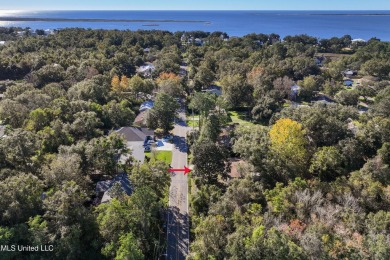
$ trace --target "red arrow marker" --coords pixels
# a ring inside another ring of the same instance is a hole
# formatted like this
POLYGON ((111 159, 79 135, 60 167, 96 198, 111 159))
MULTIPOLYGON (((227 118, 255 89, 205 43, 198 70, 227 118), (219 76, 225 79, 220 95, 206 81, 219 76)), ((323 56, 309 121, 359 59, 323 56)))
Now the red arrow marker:
POLYGON ((192 170, 187 167, 185 165, 183 169, 176 169, 172 168, 168 169, 169 172, 173 172, 184 171, 184 175, 185 175, 190 172, 192 172, 190 171, 192 170))

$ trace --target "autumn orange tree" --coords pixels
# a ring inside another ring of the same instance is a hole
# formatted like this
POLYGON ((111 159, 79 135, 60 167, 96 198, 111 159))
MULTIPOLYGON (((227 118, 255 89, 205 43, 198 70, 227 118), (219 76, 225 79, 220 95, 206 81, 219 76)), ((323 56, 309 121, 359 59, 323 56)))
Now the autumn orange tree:
POLYGON ((123 75, 121 78, 120 84, 120 88, 123 92, 124 91, 128 88, 129 84, 129 79, 125 76, 123 75))
POLYGON ((181 80, 179 76, 174 73, 170 72, 164 72, 159 75, 159 76, 156 81, 159 87, 159 91, 167 94, 173 96, 179 96, 183 93, 183 88, 181 84, 181 80))
POLYGON ((270 137, 271 145, 271 151, 279 158, 285 163, 294 166, 301 168, 305 167, 308 164, 309 154, 307 149, 308 145, 308 141, 305 135, 305 131, 300 123, 297 122, 288 118, 284 118, 278 120, 271 128, 269 133, 270 137))
POLYGON ((114 75, 111 81, 111 89, 114 91, 118 91, 120 88, 120 80, 118 75, 114 75))
POLYGON ((111 90, 115 92, 123 92, 127 90, 129 85, 129 81, 127 77, 126 76, 122 76, 120 79, 118 75, 114 75, 111 81, 111 90))

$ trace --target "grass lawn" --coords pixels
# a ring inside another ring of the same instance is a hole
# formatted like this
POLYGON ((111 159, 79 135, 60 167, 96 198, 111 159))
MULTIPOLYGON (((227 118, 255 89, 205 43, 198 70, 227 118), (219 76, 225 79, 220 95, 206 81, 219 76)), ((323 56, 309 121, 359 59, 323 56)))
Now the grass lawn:
POLYGON ((241 112, 233 111, 229 111, 229 115, 232 121, 232 123, 237 123, 241 125, 253 126, 254 124, 251 122, 244 119, 245 117, 245 113, 241 112))
POLYGON ((193 127, 198 127, 199 125, 199 120, 187 120, 187 122, 186 122, 188 126, 193 127))
POLYGON ((167 163, 167 164, 171 164, 172 160, 172 152, 170 151, 151 151, 153 152, 145 153, 145 155, 149 158, 154 159, 159 161, 163 161, 167 163))

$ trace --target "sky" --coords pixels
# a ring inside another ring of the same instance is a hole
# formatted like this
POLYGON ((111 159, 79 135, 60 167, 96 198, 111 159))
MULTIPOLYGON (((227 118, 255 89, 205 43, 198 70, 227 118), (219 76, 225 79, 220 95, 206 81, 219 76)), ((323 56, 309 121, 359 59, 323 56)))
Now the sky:
POLYGON ((51 0, 0 0, 0 9, 3 10, 390 10, 390 0, 308 0, 191 0, 99 0, 69 0, 63 1, 59 0, 55 1, 51 0))

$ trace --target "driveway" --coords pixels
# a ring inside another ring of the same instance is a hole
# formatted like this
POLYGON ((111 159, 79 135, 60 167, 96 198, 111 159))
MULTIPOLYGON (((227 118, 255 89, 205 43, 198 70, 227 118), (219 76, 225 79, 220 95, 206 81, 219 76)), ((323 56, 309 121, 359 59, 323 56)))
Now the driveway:
POLYGON ((166 142, 162 140, 157 140, 156 145, 154 148, 154 150, 161 151, 173 151, 174 148, 174 144, 172 143, 166 142))

